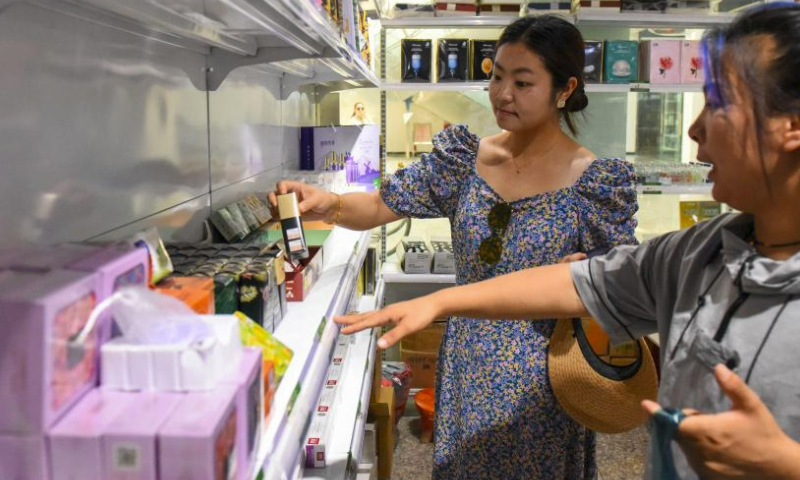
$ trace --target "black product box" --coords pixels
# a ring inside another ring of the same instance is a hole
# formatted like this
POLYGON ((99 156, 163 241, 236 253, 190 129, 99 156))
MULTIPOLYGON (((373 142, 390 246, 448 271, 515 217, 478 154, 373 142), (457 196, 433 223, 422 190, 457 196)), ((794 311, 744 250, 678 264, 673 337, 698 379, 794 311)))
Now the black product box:
POLYGON ((665 13, 667 8, 668 0, 621 0, 621 11, 633 11, 650 12, 665 13))
POLYGON ((469 40, 465 39, 443 39, 438 41, 438 82, 466 82, 469 78, 469 40))
POLYGON ((238 308, 238 300, 237 291, 238 283, 235 275, 223 274, 218 274, 214 276, 215 297, 215 314, 232 314, 236 312, 238 308))
POLYGON ((492 72, 494 64, 494 59, 496 51, 496 41, 492 40, 471 40, 471 52, 472 58, 471 67, 471 79, 477 81, 487 81, 491 79, 492 72))
POLYGON ((402 39, 402 46, 401 58, 402 66, 402 82, 431 82, 431 69, 432 57, 431 40, 407 39, 402 39))
POLYGON ((590 83, 594 84, 602 82, 603 43, 602 41, 585 41, 585 56, 584 79, 585 83, 590 83))
POLYGON ((277 297, 272 290, 277 290, 274 273, 274 269, 270 266, 270 268, 254 270, 249 270, 241 274, 239 282, 239 310, 260 325, 270 332, 274 331, 274 316, 275 307, 273 302, 277 297))

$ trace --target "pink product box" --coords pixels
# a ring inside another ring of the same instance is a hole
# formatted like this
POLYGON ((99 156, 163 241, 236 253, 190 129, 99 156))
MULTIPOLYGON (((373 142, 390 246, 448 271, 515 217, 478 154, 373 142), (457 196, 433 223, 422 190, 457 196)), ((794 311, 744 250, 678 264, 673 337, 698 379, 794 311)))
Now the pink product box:
POLYGON ((680 69, 681 65, 681 40, 650 40, 642 43, 642 72, 645 76, 644 80, 652 84, 679 84, 681 77, 680 69))
POLYGON ((127 394, 134 397, 135 401, 113 421, 106 428, 102 437, 102 454, 105 480, 158 480, 158 432, 185 397, 181 394, 155 393, 139 393, 137 394, 127 394))
POLYGON ((238 390, 237 386, 220 384, 213 392, 207 392, 186 394, 176 410, 159 432, 159 478, 163 480, 181 479, 204 480, 226 480, 240 477, 237 452, 241 447, 237 441, 237 418, 236 397, 238 390))
POLYGON ((703 84, 705 80, 705 74, 700 44, 700 41, 691 41, 685 40, 681 42, 681 59, 680 80, 682 84, 703 84))
MULTIPOLYGON (((67 265, 66 269, 89 272, 98 272, 100 284, 100 296, 99 301, 106 299, 122 288, 128 286, 148 286, 147 270, 149 259, 146 249, 120 245, 114 245, 102 249, 82 259, 67 265)), ((112 326, 110 313, 104 313, 98 320, 97 327, 101 344, 111 338, 112 326)))
POLYGON ((0 291, 0 392, 0 435, 22 435, 41 434, 58 420, 87 392, 96 385, 98 377, 98 352, 96 335, 89 335, 82 343, 75 340, 86 324, 97 302, 99 285, 97 275, 61 270, 57 270, 34 276, 22 274, 20 283, 0 291))
POLYGON ((95 389, 84 398, 59 422, 47 433, 50 452, 51 480, 102 480, 106 478, 103 471, 103 436, 109 425, 120 417, 125 412, 135 407, 140 397, 134 394, 106 391, 95 389))
POLYGON ((0 435, 0 480, 50 480, 49 471, 47 467, 47 459, 46 440, 43 434, 38 435, 18 436, 8 436, 0 435))
POLYGON ((242 479, 252 478, 251 472, 258 450, 262 430, 264 414, 264 389, 263 366, 261 348, 245 348, 239 368, 234 375, 220 380, 221 383, 235 385, 238 389, 236 396, 237 422, 237 444, 244 447, 237 450, 237 467, 238 477, 242 479))

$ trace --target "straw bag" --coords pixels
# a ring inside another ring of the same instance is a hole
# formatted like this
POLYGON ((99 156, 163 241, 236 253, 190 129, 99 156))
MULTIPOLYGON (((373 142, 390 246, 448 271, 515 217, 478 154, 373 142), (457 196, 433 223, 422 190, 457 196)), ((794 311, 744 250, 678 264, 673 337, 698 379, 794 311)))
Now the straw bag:
POLYGON ((603 433, 621 433, 632 429, 645 422, 649 417, 639 404, 644 399, 656 400, 658 381, 654 360, 643 338, 633 339, 637 357, 632 365, 617 366, 607 363, 592 350, 581 319, 561 319, 556 322, 556 326, 550 342, 548 353, 548 366, 549 378, 555 395, 563 409, 576 421, 592 430, 603 433))

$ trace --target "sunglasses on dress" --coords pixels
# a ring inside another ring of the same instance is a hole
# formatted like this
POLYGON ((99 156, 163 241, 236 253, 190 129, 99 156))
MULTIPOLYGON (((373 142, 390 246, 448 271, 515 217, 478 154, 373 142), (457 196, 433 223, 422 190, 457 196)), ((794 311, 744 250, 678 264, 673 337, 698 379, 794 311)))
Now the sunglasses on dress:
POLYGON ((506 231, 511 218, 512 208, 509 203, 503 202, 493 206, 488 215, 488 224, 491 230, 490 236, 483 240, 480 245, 478 253, 480 260, 489 265, 493 265, 499 262, 503 252, 503 241, 502 237, 506 231))

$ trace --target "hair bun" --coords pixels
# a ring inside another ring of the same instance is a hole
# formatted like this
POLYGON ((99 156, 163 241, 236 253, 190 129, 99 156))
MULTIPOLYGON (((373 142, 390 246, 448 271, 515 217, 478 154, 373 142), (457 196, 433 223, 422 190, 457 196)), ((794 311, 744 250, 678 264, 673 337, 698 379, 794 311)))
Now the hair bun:
POLYGON ((569 98, 566 103, 566 110, 571 113, 578 112, 582 111, 588 107, 589 101, 585 91, 582 81, 569 98))

